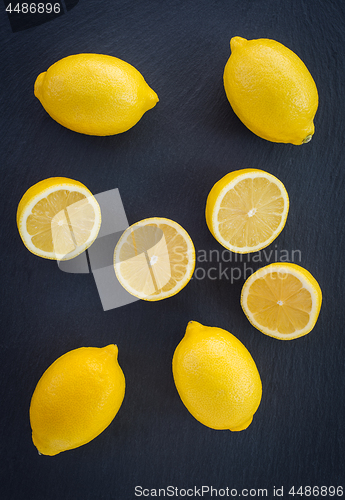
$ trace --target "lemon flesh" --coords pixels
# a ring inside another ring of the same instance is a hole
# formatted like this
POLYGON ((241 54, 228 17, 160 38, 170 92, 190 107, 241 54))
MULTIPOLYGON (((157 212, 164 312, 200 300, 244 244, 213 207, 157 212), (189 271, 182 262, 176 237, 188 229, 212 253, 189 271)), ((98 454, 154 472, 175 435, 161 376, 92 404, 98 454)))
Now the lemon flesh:
POLYGON ((31 400, 30 409, 30 419, 33 443, 41 454, 52 456, 64 451, 79 447, 89 442, 101 433, 111 423, 121 406, 125 392, 125 378, 117 360, 118 352, 117 346, 113 344, 102 348, 84 347, 70 351, 59 358, 46 370, 37 384, 31 400))
POLYGON ((118 134, 128 130, 140 120, 144 113, 155 106, 158 101, 158 96, 148 85, 139 71, 131 65, 115 57, 99 54, 77 54, 62 59, 51 66, 48 70, 37 77, 34 88, 34 93, 50 116, 59 123, 71 130, 85 134, 102 136, 118 134))
POLYGON ((225 67, 223 79, 227 97, 235 113, 246 126, 254 133, 260 137, 273 142, 291 143, 297 145, 309 142, 315 130, 313 121, 318 107, 318 93, 314 80, 302 60, 293 52, 279 42, 267 39, 247 40, 241 37, 233 37, 231 41, 231 55, 225 67))
POLYGON ((99 205, 92 193, 79 181, 61 177, 54 177, 41 181, 29 188, 20 201, 17 211, 17 224, 20 235, 25 246, 33 253, 44 258, 58 260, 68 260, 74 258, 90 246, 97 237, 101 223, 101 213, 99 205))
POLYGON ((255 363, 248 350, 234 335, 220 328, 206 327, 194 321, 188 323, 185 335, 175 350, 172 365, 175 384, 182 401, 191 414, 204 425, 214 429, 226 429, 234 431, 239 431, 248 427, 252 421, 253 416, 260 404, 262 392, 262 386, 260 376, 255 363))
POLYGON ((123 234, 117 244, 114 253, 114 266, 116 275, 120 283, 129 293, 143 300, 154 301, 160 300, 176 294, 190 281, 195 265, 195 251, 193 243, 189 235, 178 223, 166 218, 153 217, 138 222, 129 227, 123 234))
POLYGON ((231 251, 238 253, 245 253, 254 252, 266 247, 279 235, 285 225, 289 207, 289 198, 283 183, 273 175, 258 169, 244 169, 229 173, 217 182, 211 190, 207 199, 205 215, 208 227, 218 242, 231 251))
POLYGON ((313 329, 318 318, 322 301, 322 293, 319 285, 313 276, 305 269, 293 263, 275 263, 258 270, 249 277, 243 287, 241 295, 241 304, 244 312, 251 323, 264 334, 283 340, 291 340, 305 335, 313 329))

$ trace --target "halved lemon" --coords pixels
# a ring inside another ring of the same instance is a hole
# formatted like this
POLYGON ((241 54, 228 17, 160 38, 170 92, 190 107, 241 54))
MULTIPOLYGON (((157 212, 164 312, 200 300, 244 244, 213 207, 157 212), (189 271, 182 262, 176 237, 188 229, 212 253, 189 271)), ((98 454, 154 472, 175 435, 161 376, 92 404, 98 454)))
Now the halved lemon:
POLYGON ((209 229, 218 242, 226 248, 237 253, 244 253, 255 252, 266 247, 279 235, 285 224, 289 208, 289 200, 287 192, 282 182, 273 175, 259 169, 244 169, 231 172, 218 181, 211 190, 208 196, 206 206, 206 221, 209 229))
POLYGON ((241 295, 241 306, 252 325, 265 334, 283 340, 288 340, 303 336, 312 330, 318 318, 322 300, 322 294, 319 284, 311 274, 304 268, 292 263, 274 263, 258 270, 249 277, 244 284, 241 295))
POLYGON ((74 258, 90 246, 97 237, 101 223, 101 213, 99 205, 92 193, 80 182, 62 177, 53 177, 39 182, 27 190, 19 203, 17 211, 17 224, 20 235, 25 245, 32 253, 44 258, 59 260, 68 260, 74 258))
POLYGON ((154 217, 137 222, 124 231, 115 248, 114 255, 114 265, 116 276, 123 287, 130 293, 138 298, 150 301, 157 301, 175 295, 188 283, 192 276, 195 265, 195 251, 193 243, 189 235, 177 222, 164 218, 154 217))

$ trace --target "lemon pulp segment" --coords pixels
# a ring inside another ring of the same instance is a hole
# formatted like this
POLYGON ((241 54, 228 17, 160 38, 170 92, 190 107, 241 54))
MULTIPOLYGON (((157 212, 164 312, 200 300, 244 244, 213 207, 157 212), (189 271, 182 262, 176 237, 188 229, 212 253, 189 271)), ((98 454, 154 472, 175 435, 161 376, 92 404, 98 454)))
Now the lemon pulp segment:
POLYGON ((179 291, 188 283, 194 270, 195 262, 195 253, 194 246, 187 232, 176 222, 163 218, 149 218, 132 225, 124 232, 116 246, 114 254, 114 265, 116 274, 120 282, 128 292, 139 298, 153 301, 162 299, 175 294, 179 291))
POLYGON ((89 190, 79 182, 64 178, 50 178, 31 187, 24 195, 18 207, 17 216, 17 221, 20 234, 24 243, 31 252, 45 258, 61 260, 71 259, 89 247, 97 236, 101 222, 100 208, 96 200, 89 190))
POLYGON ((254 169, 244 169, 227 174, 213 187, 209 195, 206 206, 206 220, 209 228, 217 240, 225 247, 234 252, 244 253, 257 251, 267 246, 279 235, 285 224, 289 207, 288 195, 284 186, 276 177, 263 171, 254 169))
POLYGON ((279 339, 293 339, 309 333, 316 323, 320 310, 322 298, 321 290, 316 280, 307 270, 295 264, 287 263, 275 263, 260 269, 248 278, 243 287, 241 298, 242 307, 250 322, 263 333, 279 339))

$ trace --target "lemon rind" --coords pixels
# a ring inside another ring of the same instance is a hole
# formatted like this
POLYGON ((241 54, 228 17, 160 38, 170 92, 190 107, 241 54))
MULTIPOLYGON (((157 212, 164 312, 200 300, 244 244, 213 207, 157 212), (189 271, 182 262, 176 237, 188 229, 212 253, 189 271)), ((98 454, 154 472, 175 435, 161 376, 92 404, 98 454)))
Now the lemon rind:
POLYGON ((249 322, 257 329, 268 336, 281 340, 290 340, 307 335, 314 327, 317 321, 322 301, 322 292, 315 278, 305 269, 301 267, 301 271, 295 267, 296 265, 289 263, 280 264, 274 263, 258 270, 249 277, 244 284, 241 292, 241 296, 240 300, 242 308, 249 322), (247 301, 251 284, 257 279, 258 279, 263 277, 272 272, 287 272, 291 274, 301 281, 303 285, 309 292, 312 298, 312 308, 309 314, 310 318, 308 323, 304 328, 288 334, 283 334, 278 332, 277 329, 273 330, 263 326, 254 319, 253 315, 249 310, 247 306, 247 301))
POLYGON ((74 184, 71 182, 59 182, 49 187, 44 189, 39 193, 33 196, 25 205, 22 209, 18 222, 18 229, 23 242, 30 252, 38 256, 51 260, 69 260, 79 255, 92 245, 97 237, 101 224, 101 211, 98 202, 89 190, 85 187, 80 186, 79 183, 74 184), (78 192, 86 196, 87 199, 94 209, 96 217, 94 226, 88 239, 83 245, 77 247, 74 251, 69 253, 68 257, 64 254, 59 254, 55 252, 44 252, 31 243, 32 235, 29 234, 26 228, 27 219, 32 212, 33 207, 42 199, 47 197, 50 194, 60 189, 65 190, 78 192))
POLYGON ((133 224, 124 231, 116 245, 114 252, 114 270, 117 278, 120 283, 125 289, 128 292, 139 299, 151 302, 157 301, 174 296, 186 286, 192 277, 195 267, 195 248, 192 240, 188 233, 181 225, 170 219, 161 217, 153 217, 144 219, 133 224), (184 237, 188 247, 187 253, 188 257, 188 263, 186 273, 184 279, 180 281, 168 292, 161 292, 160 294, 156 294, 150 298, 145 294, 139 292, 128 284, 126 280, 125 281, 118 269, 118 265, 121 261, 119 259, 120 251, 126 240, 128 230, 136 226, 140 225, 144 226, 153 223, 165 223, 173 227, 184 237))
POLYGON ((259 173, 256 171, 239 174, 226 185, 220 192, 215 203, 212 213, 211 221, 212 227, 212 232, 214 236, 220 244, 229 250, 235 253, 252 253, 265 248, 274 241, 284 228, 289 210, 289 199, 288 194, 284 185, 280 180, 273 175, 260 170, 259 173), (222 200, 229 190, 233 188, 240 180, 251 178, 257 178, 262 177, 269 179, 268 180, 275 183, 280 190, 285 203, 285 209, 283 213, 281 221, 278 227, 269 238, 260 244, 252 247, 248 246, 244 247, 239 247, 232 245, 226 240, 222 236, 218 229, 217 217, 222 200))

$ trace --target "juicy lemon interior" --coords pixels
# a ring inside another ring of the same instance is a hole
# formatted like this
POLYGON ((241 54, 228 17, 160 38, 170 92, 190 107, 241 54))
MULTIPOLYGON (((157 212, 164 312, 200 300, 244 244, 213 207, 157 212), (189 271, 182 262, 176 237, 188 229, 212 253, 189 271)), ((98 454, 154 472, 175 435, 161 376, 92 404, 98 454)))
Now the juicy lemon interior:
POLYGON ((66 255, 74 251, 80 246, 84 245, 88 240, 94 227, 96 216, 93 206, 88 202, 88 198, 83 194, 79 192, 60 189, 49 194, 41 199, 35 204, 26 220, 26 229, 31 238, 32 244, 41 251, 58 255, 66 255))
POLYGON ((296 276, 285 272, 272 272, 254 281, 250 286, 247 301, 247 306, 255 321, 264 327, 273 331, 277 330, 280 334, 291 334, 305 328, 309 322, 313 304, 311 293, 296 276))
POLYGON ((217 216, 218 230, 222 237, 232 246, 241 248, 252 247, 256 247, 268 240, 278 231, 285 213, 286 204, 281 191, 277 185, 264 177, 254 177, 241 180, 228 190, 221 202, 217 216))
POLYGON ((138 297, 148 300, 157 300, 177 293, 189 280, 194 269, 195 256, 194 247, 188 235, 184 234, 184 230, 177 225, 164 222, 150 223, 144 221, 127 229, 121 238, 115 250, 115 270, 120 282, 129 292, 138 297))

